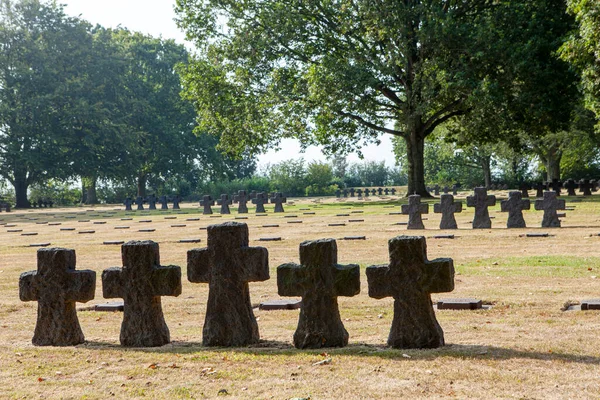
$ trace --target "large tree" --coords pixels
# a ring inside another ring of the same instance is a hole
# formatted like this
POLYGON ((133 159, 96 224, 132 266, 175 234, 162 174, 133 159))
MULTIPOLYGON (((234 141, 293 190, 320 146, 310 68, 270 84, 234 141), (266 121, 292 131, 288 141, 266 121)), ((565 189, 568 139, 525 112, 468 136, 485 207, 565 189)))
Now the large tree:
POLYGON ((409 178, 409 193, 428 195, 425 187, 423 157, 425 139, 439 126, 454 117, 468 112, 477 89, 502 74, 501 52, 492 49, 499 33, 494 31, 494 14, 509 6, 492 0, 416 0, 406 1, 306 0, 284 1, 177 0, 179 24, 198 47, 198 56, 184 73, 185 94, 197 104, 199 128, 222 135, 221 145, 230 151, 261 150, 278 143, 282 137, 297 137, 305 145, 319 142, 331 154, 355 149, 368 142, 376 142, 382 133, 401 137, 406 143, 409 178))

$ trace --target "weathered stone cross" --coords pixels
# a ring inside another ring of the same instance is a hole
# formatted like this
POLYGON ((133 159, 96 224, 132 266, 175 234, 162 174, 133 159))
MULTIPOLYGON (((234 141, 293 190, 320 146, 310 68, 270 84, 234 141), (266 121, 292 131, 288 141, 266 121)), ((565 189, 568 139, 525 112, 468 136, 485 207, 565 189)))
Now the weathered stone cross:
POLYGON ((577 189, 579 185, 572 179, 568 179, 563 185, 564 188, 567 189, 567 195, 570 196, 576 196, 576 192, 575 189, 577 189))
POLYGON ((544 213, 542 222, 542 226, 547 228, 552 227, 561 227, 561 222, 557 214, 557 210, 565 210, 565 199, 557 199, 557 194, 553 191, 546 191, 544 195, 543 199, 536 200, 535 205, 535 210, 544 210, 544 213))
POLYGON ((337 296, 356 296, 360 291, 360 269, 358 265, 337 265, 337 245, 335 239, 323 239, 312 241, 306 241, 300 244, 300 265, 293 263, 280 265, 277 269, 277 276, 278 292, 280 296, 302 296, 302 304, 298 325, 294 335, 294 344, 296 348, 342 347, 347 345, 349 336, 340 318, 337 300, 337 296))
POLYGON ((523 199, 522 193, 519 191, 510 191, 508 200, 501 200, 501 212, 508 212, 509 216, 507 222, 507 228, 525 228, 526 226, 522 211, 530 209, 530 199, 523 199))
POLYGON ((496 205, 496 197, 492 195, 487 195, 487 189, 484 187, 478 187, 474 189, 474 196, 467 196, 467 207, 475 207, 475 213, 472 225, 473 229, 487 229, 491 228, 491 220, 489 216, 488 207, 496 205))
POLYGON ((155 195, 153 194, 147 198, 147 201, 149 206, 149 210, 156 210, 156 205, 157 199, 155 195))
POLYGON ((164 195, 159 198, 159 202, 161 205, 161 210, 168 210, 168 203, 167 196, 164 195))
POLYGON ((122 245, 122 256, 123 268, 114 267, 104 270, 102 276, 103 298, 124 298, 124 315, 120 335, 120 341, 123 346, 140 347, 153 347, 165 345, 170 342, 170 333, 164 319, 161 304, 161 296, 179 296, 182 290, 181 279, 181 270, 179 266, 160 266, 159 244, 151 241, 131 241, 122 245))
POLYGON ((144 205, 144 201, 142 197, 140 196, 138 196, 135 201, 135 203, 137 206, 137 210, 144 210, 143 203, 144 205))
POLYGON ((557 196, 560 196, 561 192, 562 184, 557 178, 553 178, 551 182, 547 182, 548 191, 549 190, 555 191, 557 196))
POLYGON ((426 241, 424 237, 400 236, 389 240, 390 265, 383 265, 371 266, 366 269, 369 291, 369 296, 378 299, 389 297, 394 297, 394 315, 388 341, 388 345, 395 348, 435 348, 444 345, 444 338, 442 330, 436 319, 431 300, 431 293, 451 292, 454 288, 454 272, 453 259, 443 258, 427 261, 426 241))
POLYGON ((214 201, 210 195, 204 195, 202 200, 200 202, 200 206, 203 206, 203 214, 208 215, 213 213, 211 206, 214 206, 215 202, 214 201))
POLYGON ((230 214, 229 204, 230 205, 232 204, 232 200, 230 199, 228 194, 221 194, 220 198, 217 202, 217 204, 221 206, 220 210, 220 214, 230 214))
POLYGON ((531 189, 531 185, 530 184, 526 182, 522 182, 519 186, 518 188, 521 192, 522 194, 522 198, 529 198, 529 193, 527 192, 531 189))
POLYGON ((245 190, 239 190, 237 195, 234 196, 234 202, 239 204, 238 207, 238 213, 240 214, 244 214, 248 213, 247 202, 248 202, 248 198, 247 194, 245 190))
POLYGON ((536 198, 540 198, 543 197, 543 194, 546 188, 545 184, 540 182, 538 182, 534 184, 533 189, 536 190, 536 198))
POLYGON ((428 214, 429 210, 428 204, 420 204, 421 195, 410 195, 408 205, 401 205, 401 210, 402 214, 409 215, 409 219, 407 229, 425 229, 422 220, 421 214, 428 214))
POLYGON ((228 222, 223 224, 207 226, 208 248, 188 250, 187 274, 189 282, 209 284, 209 294, 203 333, 203 345, 208 346, 242 346, 259 342, 259 331, 250 300, 248 282, 264 281, 269 279, 268 252, 264 247, 248 247, 249 240, 248 225, 235 222, 228 222))
POLYGON ((440 203, 434 204, 434 213, 441 213, 442 216, 439 228, 442 229, 457 229, 457 224, 453 213, 458 213, 462 212, 462 202, 454 202, 454 196, 450 194, 442 194, 441 197, 440 203))
POLYGON ((75 302, 86 302, 93 299, 95 294, 96 272, 89 270, 76 270, 76 256, 74 250, 58 248, 50 248, 48 249, 39 249, 37 253, 37 271, 31 271, 21 274, 19 281, 19 294, 21 301, 38 301, 37 320, 32 341, 33 345, 44 346, 73 346, 84 342, 84 336, 79 323, 75 306, 75 302))
POLYGON ((173 206, 172 205, 173 210, 179 210, 180 208, 181 197, 177 194, 178 195, 173 196, 172 200, 173 206))
POLYGON ((592 196, 592 191, 593 185, 590 181, 589 179, 581 179, 579 183, 579 188, 582 193, 583 196, 592 196))
POLYGON ((125 199, 123 203, 126 206, 125 211, 132 211, 132 199, 128 197, 128 198, 125 199))
MULTIPOLYGON (((283 203, 287 202, 287 198, 283 196, 283 194, 279 192, 278 193, 274 193, 270 200, 272 201, 270 202, 275 204, 275 207, 274 212, 277 213, 282 213, 284 212, 283 203)), ((343 197, 347 197, 347 194, 343 197)))

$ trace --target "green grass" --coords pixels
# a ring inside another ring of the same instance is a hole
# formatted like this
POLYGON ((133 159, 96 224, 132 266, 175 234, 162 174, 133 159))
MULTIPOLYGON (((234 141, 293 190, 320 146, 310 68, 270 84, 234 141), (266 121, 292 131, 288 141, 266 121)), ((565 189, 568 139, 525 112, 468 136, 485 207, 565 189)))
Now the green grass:
POLYGON ((539 256, 517 257, 493 258, 483 258, 455 265, 456 271, 464 275, 495 276, 504 276, 553 277, 582 278, 600 275, 600 257, 589 257, 567 256, 561 256, 539 256))

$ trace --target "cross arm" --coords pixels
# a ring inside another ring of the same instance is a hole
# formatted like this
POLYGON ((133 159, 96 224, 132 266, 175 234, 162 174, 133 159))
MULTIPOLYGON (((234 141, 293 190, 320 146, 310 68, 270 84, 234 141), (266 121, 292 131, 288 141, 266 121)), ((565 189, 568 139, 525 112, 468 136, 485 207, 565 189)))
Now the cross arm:
POLYGON ((103 271, 101 278, 102 278, 103 298, 123 298, 125 292, 121 278, 122 269, 118 267, 112 267, 103 271))
POLYGON ((190 282, 199 283, 207 283, 210 281, 211 273, 211 265, 210 254, 208 248, 204 248, 202 249, 193 249, 188 251, 187 256, 187 277, 190 282))
POLYGON ((530 210, 531 206, 531 204, 530 200, 526 199, 525 199, 523 200, 522 201, 522 205, 524 210, 530 210))
POLYGON ((291 263, 283 264, 277 267, 277 278, 278 294, 281 296, 301 296, 305 293, 303 289, 306 278, 306 274, 302 265, 291 263))
POLYGON ((557 209, 562 210, 564 210, 566 205, 565 200, 563 199, 559 199, 561 200, 557 200, 557 209))
POLYGON ((334 291, 337 296, 342 296, 351 297, 360 293, 360 269, 359 265, 353 264, 348 265, 336 265, 333 269, 334 287, 334 291))
POLYGON ((243 276, 247 282, 265 281, 270 279, 268 257, 268 250, 263 247, 248 247, 246 248, 240 249, 241 253, 241 259, 244 260, 244 272, 243 276))
POLYGON ((470 207, 474 207, 476 205, 476 201, 475 197, 471 196, 468 196, 467 199, 467 206, 470 207))
POLYGON ((509 206, 509 200, 502 200, 500 203, 501 208, 501 212, 508 212, 510 211, 509 206))
POLYGON ((402 214, 409 214, 409 205, 405 204, 407 205, 401 205, 401 210, 402 214))
POLYGON ((535 205, 534 206, 535 210, 544 210, 544 201, 540 199, 539 199, 535 201, 535 205))
POLYGON ((38 300, 37 274, 37 271, 29 271, 21 274, 19 280, 19 296, 21 301, 34 301, 38 300))
POLYGON ((440 203, 436 203, 435 205, 434 203, 434 213, 442 213, 442 205, 440 203))
POLYGON ((376 265, 374 266, 370 266, 366 268, 366 272, 368 283, 368 292, 369 296, 378 299, 393 296, 393 285, 389 278, 390 269, 388 265, 376 265))
POLYGON ((96 272, 91 270, 79 270, 75 271, 70 271, 69 274, 71 283, 66 294, 66 299, 71 301, 86 302, 94 299, 96 286, 96 272))
POLYGON ((462 202, 458 202, 454 203, 454 211, 457 213, 461 213, 463 209, 462 206, 462 202))
POLYGON ((454 278, 455 272, 452 259, 448 258, 439 258, 426 263, 422 277, 422 283, 423 290, 429 293, 442 293, 454 291, 454 278))
POLYGON ((486 199, 486 204, 489 206, 494 206, 496 203, 496 197, 493 195, 488 195, 486 199))
POLYGON ((429 212, 429 205, 427 204, 420 204, 419 207, 419 212, 422 214, 428 214, 429 212))
POLYGON ((181 268, 178 266, 170 265, 168 266, 159 266, 154 268, 152 272, 152 284, 155 296, 174 296, 176 297, 180 295, 182 291, 181 274, 181 268))

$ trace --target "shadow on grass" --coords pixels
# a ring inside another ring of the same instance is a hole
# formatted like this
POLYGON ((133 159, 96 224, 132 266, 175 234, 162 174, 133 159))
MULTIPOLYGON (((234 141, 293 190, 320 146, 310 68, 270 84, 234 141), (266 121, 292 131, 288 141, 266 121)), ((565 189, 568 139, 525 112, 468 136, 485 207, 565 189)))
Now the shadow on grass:
POLYGON ((378 358, 407 361, 422 360, 431 360, 443 358, 450 359, 495 360, 524 359, 550 361, 558 361, 582 364, 600 364, 600 357, 556 352, 546 352, 521 350, 491 346, 475 345, 449 344, 443 347, 435 349, 393 349, 386 346, 363 343, 352 343, 343 348, 297 349, 289 342, 266 340, 261 340, 258 344, 246 347, 236 347, 232 348, 220 347, 205 347, 199 342, 188 342, 174 341, 165 346, 153 348, 128 348, 112 343, 96 341, 89 341, 77 347, 93 350, 117 350, 135 352, 187 354, 207 352, 247 354, 253 356, 263 356, 267 357, 283 355, 318 355, 326 351, 330 356, 376 357, 378 358))

